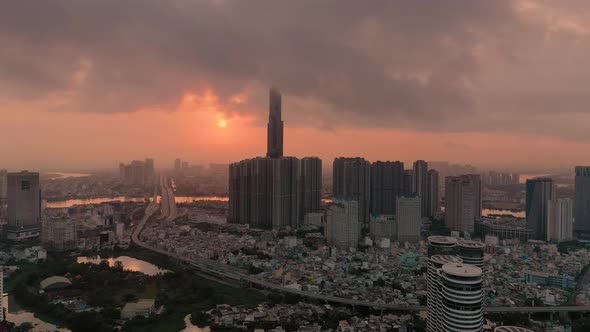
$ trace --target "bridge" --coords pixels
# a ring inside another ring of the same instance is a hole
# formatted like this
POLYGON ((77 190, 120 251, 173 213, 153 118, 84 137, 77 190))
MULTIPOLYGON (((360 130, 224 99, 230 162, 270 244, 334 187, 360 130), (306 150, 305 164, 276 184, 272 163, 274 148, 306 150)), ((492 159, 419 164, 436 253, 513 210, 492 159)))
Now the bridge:
MULTIPOLYGON (((158 206, 152 206, 153 200, 146 210, 145 216, 137 227, 132 236, 132 241, 136 244, 146 249, 175 259, 186 263, 198 270, 209 275, 226 280, 232 280, 238 285, 245 283, 252 284, 265 289, 296 295, 306 298, 338 304, 371 308, 379 310, 390 310, 416 312, 422 311, 426 311, 426 306, 415 306, 381 303, 340 297, 310 292, 287 287, 262 280, 247 274, 241 269, 226 265, 220 264, 208 259, 199 258, 195 259, 190 259, 168 251, 155 247, 149 245, 144 242, 139 240, 139 235, 147 222, 156 211, 158 206)), ((483 307, 483 313, 543 313, 574 312, 581 313, 590 312, 590 306, 558 306, 554 307, 483 307)))

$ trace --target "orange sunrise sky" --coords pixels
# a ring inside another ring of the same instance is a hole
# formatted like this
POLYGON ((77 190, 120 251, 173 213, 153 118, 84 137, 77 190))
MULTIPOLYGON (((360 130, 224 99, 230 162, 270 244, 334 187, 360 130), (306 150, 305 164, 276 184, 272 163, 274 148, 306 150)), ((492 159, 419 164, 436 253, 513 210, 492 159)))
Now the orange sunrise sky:
POLYGON ((119 162, 153 157, 158 168, 170 168, 175 157, 198 164, 225 163, 265 154, 269 87, 274 85, 282 91, 285 155, 322 157, 326 168, 336 156, 360 156, 370 160, 424 160, 476 165, 482 169, 545 170, 590 163, 590 4, 586 1, 387 1, 240 1, 103 1, 87 2, 64 1, 4 3, 0 18, 0 168, 40 170, 116 170, 119 162))

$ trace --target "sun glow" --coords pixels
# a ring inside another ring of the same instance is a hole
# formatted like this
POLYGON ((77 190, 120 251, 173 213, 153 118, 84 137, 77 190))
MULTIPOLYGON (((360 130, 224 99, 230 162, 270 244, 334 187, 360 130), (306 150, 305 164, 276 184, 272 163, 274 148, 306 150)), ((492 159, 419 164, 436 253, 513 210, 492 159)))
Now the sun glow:
POLYGON ((227 122, 224 118, 220 118, 219 120, 218 118, 217 126, 220 128, 226 128, 227 126, 227 122))

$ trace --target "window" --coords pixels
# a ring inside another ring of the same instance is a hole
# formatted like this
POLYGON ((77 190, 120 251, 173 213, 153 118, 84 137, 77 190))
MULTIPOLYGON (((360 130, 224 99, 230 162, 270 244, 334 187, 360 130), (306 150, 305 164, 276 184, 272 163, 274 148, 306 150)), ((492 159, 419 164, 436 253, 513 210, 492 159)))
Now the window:
POLYGON ((21 190, 29 190, 31 185, 30 182, 31 181, 26 180, 22 180, 21 183, 21 190))

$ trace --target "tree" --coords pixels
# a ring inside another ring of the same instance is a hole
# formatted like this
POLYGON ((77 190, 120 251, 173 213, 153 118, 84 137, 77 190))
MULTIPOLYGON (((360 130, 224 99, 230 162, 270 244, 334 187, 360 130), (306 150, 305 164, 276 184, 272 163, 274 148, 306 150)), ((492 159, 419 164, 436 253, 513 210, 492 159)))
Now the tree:
POLYGON ((123 298, 125 302, 132 302, 136 300, 136 298, 135 294, 131 293, 127 293, 123 295, 123 298))
POLYGON ((107 319, 116 320, 120 319, 120 311, 114 308, 106 308, 101 311, 102 316, 107 319))
POLYGON ((107 260, 103 260, 98 264, 98 268, 103 271, 107 270, 111 269, 110 268, 109 264, 107 260))
POLYGON ((583 317, 581 318, 573 321, 572 324, 572 331, 575 332, 581 332, 590 331, 590 319, 588 318, 583 317))
POLYGON ((100 331, 102 327, 102 324, 96 312, 83 312, 74 317, 72 321, 68 327, 74 332, 91 332, 100 331))
POLYGON ((120 261, 115 261, 113 268, 119 271, 119 272, 123 272, 124 268, 124 266, 122 262, 120 261))
POLYGON ((16 332, 27 332, 32 331, 33 327, 34 327, 31 323, 27 322, 25 322, 15 327, 13 331, 16 332))
POLYGON ((191 322, 192 324, 197 326, 198 327, 205 326, 209 323, 210 319, 210 316, 206 313, 202 311, 198 311, 200 312, 193 313, 191 316, 191 322))
POLYGON ((426 305, 427 301, 427 297, 423 295, 419 295, 417 298, 421 306, 422 305, 426 305))
POLYGON ((26 277, 26 281, 25 281, 28 286, 36 286, 39 281, 40 277, 39 276, 37 273, 33 272, 26 277))

